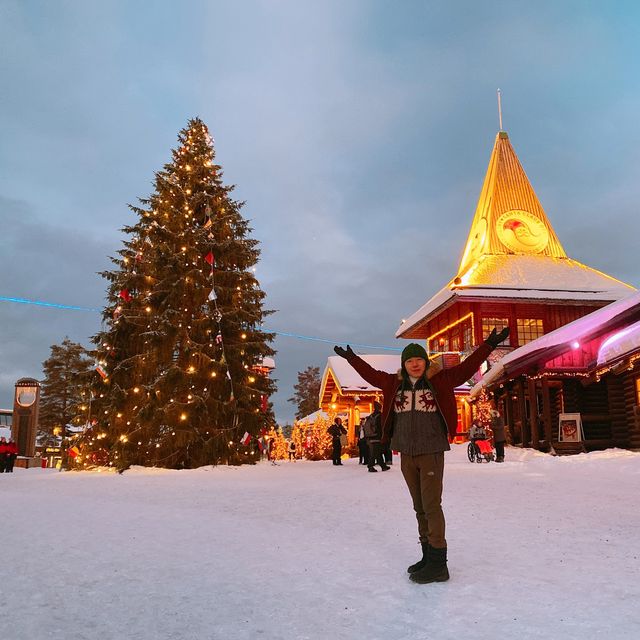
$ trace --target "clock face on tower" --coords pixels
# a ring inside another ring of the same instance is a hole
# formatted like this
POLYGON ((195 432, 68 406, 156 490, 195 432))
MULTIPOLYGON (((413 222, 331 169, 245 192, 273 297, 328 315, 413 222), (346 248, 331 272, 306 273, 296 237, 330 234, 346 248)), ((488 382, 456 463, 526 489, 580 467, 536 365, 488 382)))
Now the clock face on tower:
POLYGON ((27 407, 31 406, 35 402, 37 394, 37 387, 19 387, 17 390, 17 401, 19 405, 23 407, 27 407))
POLYGON ((526 210, 510 210, 501 215, 496 222, 496 230, 499 240, 511 251, 518 254, 536 254, 541 252, 546 248, 549 241, 549 233, 544 223, 536 216, 526 210))

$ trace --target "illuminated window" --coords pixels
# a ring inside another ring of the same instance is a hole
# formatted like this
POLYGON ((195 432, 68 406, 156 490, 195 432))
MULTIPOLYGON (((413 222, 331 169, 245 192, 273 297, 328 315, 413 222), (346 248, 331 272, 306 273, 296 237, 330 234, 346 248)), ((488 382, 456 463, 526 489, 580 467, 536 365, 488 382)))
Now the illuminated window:
POLYGON ((636 381, 636 404, 640 405, 640 377, 637 377, 635 383, 636 381))
MULTIPOLYGON (((482 319, 482 329, 483 341, 487 338, 494 328, 496 328, 498 332, 509 325, 508 318, 484 317, 482 319)), ((510 345, 510 341, 509 337, 500 345, 510 345)))
POLYGON ((462 349, 466 351, 473 346, 472 341, 472 328, 470 324, 466 324, 463 329, 463 342, 462 349))
POLYGON ((543 322, 541 319, 527 319, 517 318, 517 324, 518 342, 520 346, 528 343, 544 335, 543 322))

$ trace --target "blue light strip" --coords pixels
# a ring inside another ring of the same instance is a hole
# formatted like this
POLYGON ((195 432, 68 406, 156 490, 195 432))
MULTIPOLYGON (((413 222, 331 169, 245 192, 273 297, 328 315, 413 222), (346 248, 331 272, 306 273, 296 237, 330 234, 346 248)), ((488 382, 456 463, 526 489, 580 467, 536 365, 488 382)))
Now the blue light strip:
MULTIPOLYGON (((102 310, 97 308, 85 307, 38 301, 21 298, 15 298, 0 296, 0 302, 9 302, 46 307, 66 310, 87 311, 100 313, 102 310)), ((337 345, 346 345, 347 342, 297 334, 285 332, 281 332, 264 328, 265 332, 272 333, 278 336, 325 343, 337 345)), ((396 348, 383 346, 349 343, 352 347, 372 349, 400 352, 402 348, 396 348)))
POLYGON ((0 301, 40 306, 70 310, 88 311, 95 312, 100 312, 101 310, 97 308, 84 307, 39 301, 30 300, 22 298, 15 298, 0 296, 0 301))

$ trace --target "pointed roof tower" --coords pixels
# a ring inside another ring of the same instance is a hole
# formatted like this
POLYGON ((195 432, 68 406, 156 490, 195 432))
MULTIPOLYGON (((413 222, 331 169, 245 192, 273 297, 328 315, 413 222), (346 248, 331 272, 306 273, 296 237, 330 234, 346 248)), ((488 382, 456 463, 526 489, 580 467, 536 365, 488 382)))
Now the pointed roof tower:
POLYGON ((487 255, 541 255, 566 259, 566 254, 548 219, 518 159, 506 132, 500 131, 496 137, 489 164, 457 276, 462 278, 480 257, 487 255))
POLYGON ((440 291, 400 325, 395 337, 410 338, 423 338, 421 327, 458 300, 487 299, 495 301, 555 303, 566 301, 602 304, 612 302, 632 293, 635 288, 568 257, 546 215, 520 163, 505 131, 498 131, 475 213, 456 276, 440 291))

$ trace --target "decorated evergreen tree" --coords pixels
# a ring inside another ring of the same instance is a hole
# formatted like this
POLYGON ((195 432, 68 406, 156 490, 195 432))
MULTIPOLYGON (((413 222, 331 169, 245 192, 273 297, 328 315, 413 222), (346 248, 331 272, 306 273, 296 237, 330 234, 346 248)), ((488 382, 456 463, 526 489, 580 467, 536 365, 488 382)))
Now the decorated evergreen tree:
POLYGON ((53 445, 58 437, 64 438, 68 435, 67 430, 68 425, 85 425, 91 418, 91 401, 90 386, 93 369, 93 361, 84 347, 66 337, 60 345, 52 345, 49 358, 43 362, 44 379, 41 384, 41 396, 38 425, 39 435, 53 445))
POLYGON ((474 411, 475 415, 475 420, 482 426, 489 429, 491 425, 491 411, 492 407, 491 403, 491 399, 486 389, 483 387, 477 402, 476 402, 474 411))
POLYGON ((271 460, 284 460, 288 458, 288 446, 281 429, 279 428, 271 427, 268 436, 271 442, 271 460))
MULTIPOLYGON (((172 161, 155 175, 155 193, 132 208, 138 222, 122 229, 129 237, 113 262, 117 268, 102 274, 109 282, 107 305, 103 314, 104 329, 94 337, 100 364, 96 395, 99 423, 94 431, 105 434, 93 456, 121 470, 133 465, 184 467, 241 461, 236 444, 245 431, 255 436, 266 422, 273 422, 268 399, 275 385, 263 372, 263 359, 275 353, 269 345, 274 336, 260 329, 266 314, 262 306, 265 295, 254 274, 259 254, 258 242, 250 237, 251 228, 240 212, 242 204, 231 197, 233 187, 223 185, 221 167, 215 164, 213 142, 203 121, 194 118, 180 133, 172 161)), ((79 459, 89 460, 91 445, 86 437, 79 459)))
POLYGON ((333 423, 333 418, 325 419, 322 415, 318 415, 312 424, 307 426, 306 430, 304 454, 307 459, 312 460, 322 460, 330 458, 332 447, 332 438, 327 431, 328 427, 333 423))

